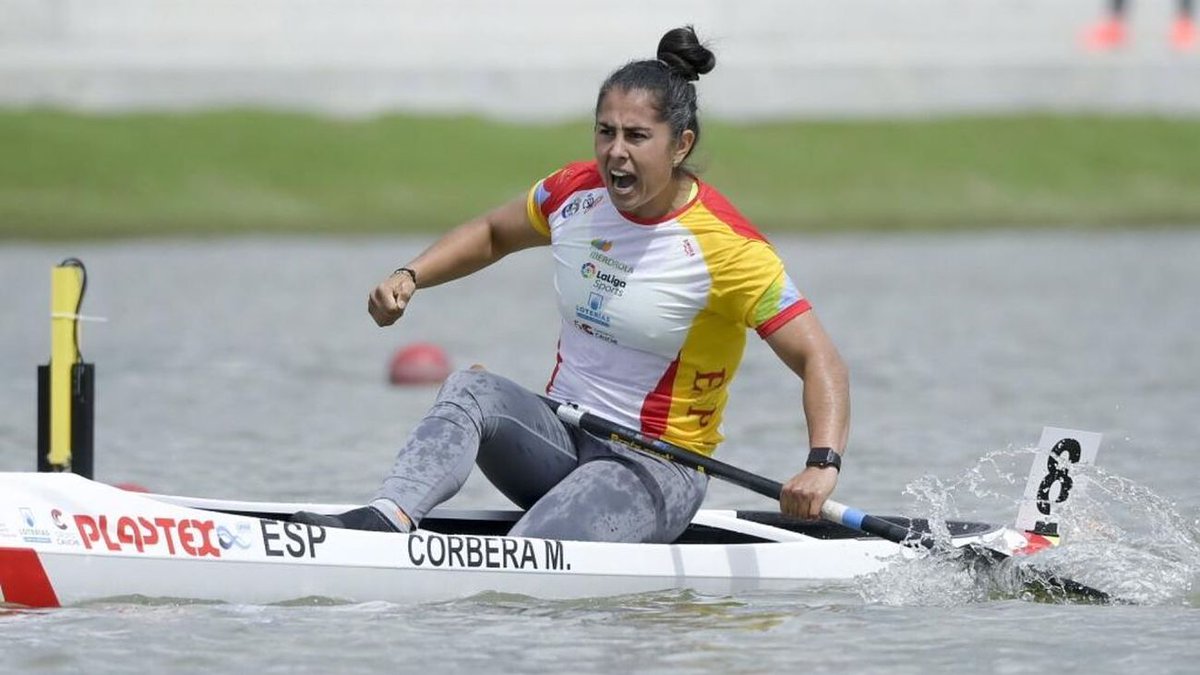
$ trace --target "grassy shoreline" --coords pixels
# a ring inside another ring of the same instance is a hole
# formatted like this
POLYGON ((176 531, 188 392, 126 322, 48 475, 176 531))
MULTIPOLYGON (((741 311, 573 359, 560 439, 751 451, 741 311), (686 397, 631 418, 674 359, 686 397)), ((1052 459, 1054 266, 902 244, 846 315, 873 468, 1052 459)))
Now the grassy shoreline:
MULTIPOLYGON (((245 111, 91 116, 59 111, 0 111, 0 239, 60 239, 256 233, 401 233, 441 231, 521 191, 559 165, 592 154, 588 122, 534 126, 464 118, 393 116, 348 122, 300 114, 245 111)), ((957 230, 998 227, 1200 226, 1200 118, 1014 116, 906 121, 807 121, 746 125, 707 121, 693 164, 765 232, 957 230)))

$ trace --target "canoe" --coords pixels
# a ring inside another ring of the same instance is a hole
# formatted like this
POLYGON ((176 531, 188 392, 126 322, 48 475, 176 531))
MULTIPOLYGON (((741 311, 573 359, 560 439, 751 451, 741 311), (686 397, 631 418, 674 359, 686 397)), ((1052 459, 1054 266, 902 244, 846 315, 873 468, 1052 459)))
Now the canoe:
MULTIPOLYGON (((679 588, 714 594, 797 588, 806 582, 847 580, 880 571, 896 560, 917 555, 910 549, 833 523, 794 521, 772 512, 701 510, 679 540, 671 544, 604 543, 505 537, 519 511, 435 509, 411 535, 355 531, 286 522, 297 509, 336 514, 355 505, 333 504, 241 502, 129 492, 70 473, 0 473, 0 603, 10 606, 55 607, 107 599, 162 598, 253 604, 279 603, 317 597, 349 602, 375 601, 416 602, 450 600, 489 591, 552 598, 598 597, 679 588)), ((953 521, 948 524, 954 546, 979 541, 1013 550, 1028 542, 1019 531, 977 522, 953 521)), ((890 516, 889 520, 918 531, 929 531, 925 521, 890 516)))
MULTIPOLYGON (((87 281, 83 263, 72 257, 56 268, 52 285, 52 363, 39 368, 38 473, 0 473, 0 606, 51 607, 115 598, 167 598, 238 603, 278 603, 313 597, 355 602, 378 600, 400 602, 446 600, 491 591, 551 598, 594 597, 680 588, 715 594, 796 587, 804 582, 845 580, 880 571, 894 561, 919 555, 918 548, 946 552, 924 521, 871 515, 828 498, 821 507, 822 522, 796 522, 768 512, 701 510, 681 538, 669 545, 565 541, 504 536, 521 514, 514 511, 434 510, 412 534, 363 532, 287 522, 293 512, 338 513, 355 505, 240 502, 127 492, 62 470, 92 471, 92 404, 90 365, 80 361, 77 319, 87 281)), ((1052 545, 1061 506, 1086 483, 1069 472, 1094 460, 1100 434, 1048 427, 1043 430, 1015 529, 962 520, 947 523, 951 546, 982 545, 951 554, 983 566, 1052 545)), ((565 424, 695 468, 778 501, 782 484, 601 418, 572 403, 544 399, 565 424)), ((1105 600, 1105 593, 1038 570, 1032 578, 1043 587, 1105 600)))

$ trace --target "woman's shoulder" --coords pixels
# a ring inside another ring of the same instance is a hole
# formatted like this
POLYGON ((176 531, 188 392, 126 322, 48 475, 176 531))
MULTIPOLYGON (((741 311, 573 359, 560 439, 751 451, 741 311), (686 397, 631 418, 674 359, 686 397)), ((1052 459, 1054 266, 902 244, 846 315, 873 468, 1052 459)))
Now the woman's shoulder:
POLYGON ((595 160, 569 163, 536 183, 530 194, 531 205, 541 212, 542 219, 546 219, 577 192, 604 187, 595 160))
POLYGON ((545 178, 541 183, 547 191, 556 192, 565 190, 574 191, 581 189, 590 189, 603 186, 603 181, 595 160, 585 160, 568 163, 545 178))
POLYGON ((699 192, 697 198, 697 205, 707 217, 708 223, 715 231, 724 233, 734 238, 767 243, 766 237, 723 194, 712 185, 702 180, 697 179, 699 186, 699 192))

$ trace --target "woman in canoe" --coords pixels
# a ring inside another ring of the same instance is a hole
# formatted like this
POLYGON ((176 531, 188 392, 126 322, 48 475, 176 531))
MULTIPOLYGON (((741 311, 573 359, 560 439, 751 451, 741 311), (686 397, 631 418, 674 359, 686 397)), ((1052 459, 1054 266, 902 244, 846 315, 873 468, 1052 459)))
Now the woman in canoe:
MULTIPOLYGON (((694 81, 715 67, 715 57, 687 26, 668 31, 659 42, 657 58, 630 62, 611 74, 600 88, 595 112, 594 159, 567 165, 534 184, 528 193, 454 229, 378 285, 369 295, 368 312, 381 327, 395 323, 422 289, 463 277, 521 249, 548 245, 555 260, 554 287, 562 320, 555 366, 545 390, 548 398, 575 403, 596 415, 703 454, 711 454, 722 439, 719 430, 730 384, 742 357, 747 331, 752 328, 803 382, 803 406, 811 452, 796 451, 796 464, 806 464, 785 486, 780 506, 786 515, 814 519, 835 486, 849 427, 848 375, 839 354, 769 243, 716 189, 701 180, 685 164, 700 138, 694 81)), ((474 463, 505 496, 526 510, 510 535, 573 540, 668 543, 679 537, 702 504, 708 481, 706 474, 568 426, 536 394, 505 378, 478 368, 453 373, 399 451, 394 466, 370 504, 335 516, 300 512, 293 520, 334 527, 407 532, 462 487, 474 463)))

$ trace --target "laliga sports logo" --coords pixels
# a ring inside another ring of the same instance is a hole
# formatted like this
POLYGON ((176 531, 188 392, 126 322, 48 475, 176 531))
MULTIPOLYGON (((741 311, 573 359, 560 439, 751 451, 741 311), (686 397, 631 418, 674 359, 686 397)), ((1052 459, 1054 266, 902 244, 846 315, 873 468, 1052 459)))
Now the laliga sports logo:
POLYGON ((581 276, 585 279, 589 280, 594 279, 593 288, 599 291, 616 296, 623 296, 623 293, 628 284, 625 280, 612 273, 601 271, 592 263, 584 263, 581 269, 581 276))

